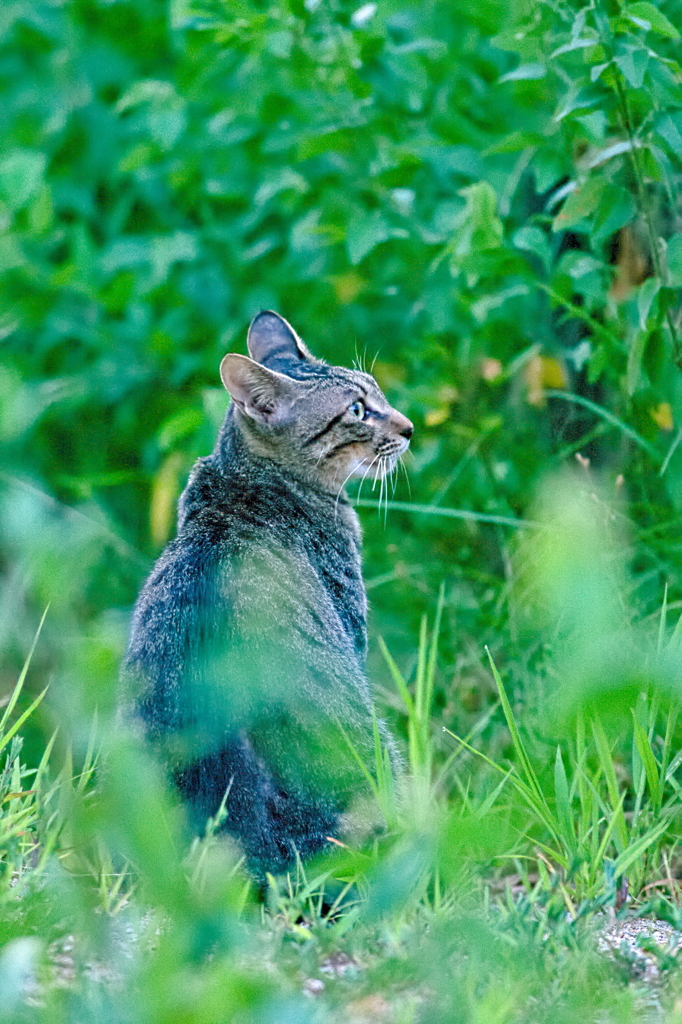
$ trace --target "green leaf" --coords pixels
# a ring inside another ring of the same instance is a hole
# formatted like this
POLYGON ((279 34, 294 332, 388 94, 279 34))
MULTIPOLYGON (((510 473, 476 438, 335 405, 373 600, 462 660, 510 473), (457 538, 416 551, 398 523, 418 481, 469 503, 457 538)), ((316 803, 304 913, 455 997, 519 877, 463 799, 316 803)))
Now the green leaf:
POLYGON ((538 227, 531 225, 527 225, 517 230, 514 235, 512 241, 515 246, 525 251, 531 252, 539 258, 546 272, 549 272, 552 261, 552 256, 547 236, 547 234, 538 227))
POLYGON ((198 249, 195 236, 189 232, 177 231, 172 235, 154 237, 151 246, 151 260, 153 271, 153 278, 156 283, 165 280, 172 265, 177 262, 191 262, 198 257, 198 249))
POLYGON ((152 137, 159 147, 165 150, 171 149, 183 133, 187 125, 187 116, 184 110, 180 108, 169 108, 150 111, 147 118, 149 129, 152 137))
MULTIPOLYGON (((669 360, 668 339, 663 329, 658 325, 648 330, 648 338, 644 353, 642 364, 652 384, 657 385, 661 383, 664 375, 668 373, 669 360)), ((663 297, 664 293, 663 288, 659 294, 663 297)))
POLYGON ((210 18, 208 5, 195 2, 195 0, 170 0, 170 22, 173 30, 187 30, 191 29, 200 30, 210 27, 214 19, 210 18))
POLYGON ((122 113, 131 108, 144 103, 150 103, 156 105, 166 105, 178 102, 178 96, 174 85, 170 81, 151 79, 136 80, 117 102, 115 108, 116 113, 122 113))
POLYGON ((643 331, 647 329, 647 322, 652 304, 661 286, 661 280, 657 277, 652 277, 645 280, 638 290, 637 299, 637 303, 640 327, 643 331))
POLYGON ((664 175, 662 165, 667 162, 662 152, 652 145, 641 148, 640 153, 640 170, 645 179, 648 178, 653 182, 662 182, 664 175))
POLYGON ((677 39, 681 36, 678 30, 654 4, 647 2, 636 2, 625 8, 622 14, 640 27, 644 21, 651 30, 669 38, 677 39))
POLYGON ((682 287, 682 234, 675 234, 667 241, 666 250, 666 256, 669 280, 669 284, 674 287, 682 287))
POLYGON ((560 101, 559 107, 554 115, 554 121, 559 122, 577 111, 588 110, 601 102, 601 95, 594 89, 579 89, 574 86, 569 90, 568 94, 564 99, 560 101))
POLYGON ((11 210, 15 211, 21 209, 36 193, 41 186, 46 165, 46 157, 44 153, 32 150, 22 149, 15 149, 0 161, 0 196, 11 210))
POLYGON ((607 188, 607 183, 602 177, 592 177, 573 191, 568 197, 553 222, 553 231, 562 230, 573 226, 591 215, 598 207, 607 188))
POLYGON ((494 143, 486 149, 484 155, 500 154, 518 152, 532 146, 535 147, 542 144, 544 140, 543 136, 539 133, 529 130, 524 131, 520 130, 515 130, 501 138, 500 141, 494 143))
POLYGON ((538 63, 526 64, 521 65, 512 71, 503 75, 498 79, 499 83, 518 80, 520 81, 541 79, 546 76, 546 69, 545 65, 538 63))
POLYGON ((27 260, 17 239, 14 235, 8 234, 4 235, 0 235, 0 273, 20 267, 26 264, 27 260))
MULTIPOLYGON (((465 206, 460 215, 458 224, 448 245, 448 250, 451 254, 451 268, 453 272, 459 271, 467 258, 476 257, 489 251, 500 249, 503 237, 503 225, 497 214, 497 197, 495 191, 488 182, 481 181, 460 190, 460 194, 465 198, 465 206)), ((486 272, 485 259, 479 267, 470 265, 468 269, 472 272, 486 272)))
POLYGON ((588 37, 576 38, 554 50, 550 55, 550 58, 554 58, 565 53, 571 52, 578 49, 583 49, 593 47, 599 43, 599 39, 595 32, 594 37, 588 37))
POLYGON ((263 206, 273 198, 282 192, 290 190, 300 194, 307 192, 309 188, 308 182, 301 174, 288 166, 277 168, 266 176, 254 196, 254 202, 256 206, 263 206))
POLYGON ((659 119, 655 126, 655 132, 670 148, 678 157, 682 157, 682 112, 677 111, 673 113, 665 115, 659 119))
POLYGON ((626 377, 626 384, 628 396, 632 396, 636 390, 639 382, 642 360, 648 337, 646 330, 642 329, 636 332, 635 337, 628 354, 626 377))
POLYGON ((117 239, 104 249, 100 258, 101 271, 106 275, 115 274, 121 270, 137 266, 147 261, 150 257, 150 246, 148 240, 134 236, 128 236, 117 239))
POLYGON ((540 148, 535 156, 531 165, 538 193, 544 193, 556 187, 557 182, 564 178, 567 174, 568 163, 560 154, 554 151, 549 151, 545 148, 540 148))
POLYGON ((348 226, 346 240, 347 251, 351 264, 357 265, 379 244, 387 240, 390 236, 389 226, 379 210, 368 214, 359 211, 353 214, 348 226))
POLYGON ((598 80, 607 68, 611 65, 612 61, 608 61, 599 64, 592 67, 590 73, 590 78, 593 83, 598 80))
POLYGON ((641 88, 643 84, 649 61, 649 50, 643 48, 634 48, 615 57, 615 61, 629 85, 634 88, 641 88))
POLYGON ((559 272, 568 274, 574 281, 578 281, 588 275, 600 270, 603 266, 603 262, 597 259, 589 253, 588 253, 576 249, 572 250, 568 250, 561 258, 557 266, 559 272))
MULTIPOLYGON (((619 141, 611 144, 598 150, 585 161, 585 166, 590 169, 606 164, 610 160, 626 152, 630 152, 635 148, 639 148, 638 143, 632 142, 628 139, 619 141)), ((584 117, 579 119, 583 123, 588 119, 584 117)))
POLYGON ((604 192, 598 207, 592 217, 592 227, 591 234, 593 241, 598 243, 603 242, 611 236, 620 228, 631 221, 636 214, 636 207, 631 191, 621 186, 610 185, 604 192))

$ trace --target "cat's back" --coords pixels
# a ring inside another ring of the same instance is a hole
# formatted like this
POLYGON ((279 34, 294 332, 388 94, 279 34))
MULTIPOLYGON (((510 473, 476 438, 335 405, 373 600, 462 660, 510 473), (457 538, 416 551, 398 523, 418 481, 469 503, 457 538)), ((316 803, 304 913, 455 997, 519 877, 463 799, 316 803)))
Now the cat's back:
POLYGON ((204 458, 197 461, 179 503, 178 535, 165 548, 140 593, 134 610, 127 664, 167 674, 173 659, 187 656, 187 645, 218 630, 226 637, 238 627, 245 628, 256 609, 262 625, 272 631, 280 623, 288 625, 287 632, 307 630, 316 640, 364 654, 366 601, 361 575, 359 527, 355 513, 345 499, 334 501, 305 487, 265 460, 243 460, 232 451, 229 459, 204 458))

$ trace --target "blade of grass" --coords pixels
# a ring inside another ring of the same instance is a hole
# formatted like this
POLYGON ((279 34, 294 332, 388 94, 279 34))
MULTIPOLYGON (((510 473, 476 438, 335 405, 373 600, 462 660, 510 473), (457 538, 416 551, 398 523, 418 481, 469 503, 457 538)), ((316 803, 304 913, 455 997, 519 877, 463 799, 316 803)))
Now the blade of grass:
POLYGON ((623 852, 618 855, 614 864, 615 872, 617 876, 623 875, 634 862, 651 846, 659 839, 670 826, 671 822, 669 818, 665 818, 650 829, 650 830, 628 846, 623 852))
POLYGON ((400 671, 390 653, 382 637, 379 637, 379 643, 382 654, 401 698, 405 706, 408 716, 414 715, 414 702, 407 685, 400 671))
MULTIPOLYGON (((544 798, 539 799, 534 789, 521 778, 514 765, 511 770, 505 770, 493 760, 447 729, 443 730, 459 743, 511 782, 514 787, 534 814, 551 833, 554 839, 561 843, 561 831, 544 798)), ((556 856, 554 850, 551 855, 556 856)))
POLYGON ((619 790, 611 750, 607 738, 600 720, 593 717, 591 724, 600 763, 604 776, 611 805, 611 810, 614 816, 620 853, 628 845, 628 830, 622 810, 622 801, 619 795, 619 790))
POLYGON ((666 724, 663 748, 661 759, 661 774, 662 786, 664 787, 667 780, 667 776, 673 737, 680 708, 678 703, 670 706, 666 718, 666 724))
POLYGON ((574 828, 571 816, 569 791, 567 778, 560 745, 558 744, 555 758, 554 775, 555 793, 557 809, 557 816, 564 840, 571 854, 574 855, 576 851, 575 836, 574 828))
POLYGON ((41 631, 49 609, 49 603, 43 614, 35 634, 30 650, 22 668, 20 675, 16 684, 0 721, 0 736, 2 735, 6 724, 13 711, 22 690, 37 643, 41 631))
POLYGON ((21 715, 7 732, 0 736, 0 750, 1 752, 4 748, 17 733, 25 722, 42 701, 48 691, 46 687, 25 711, 21 715))
MULTIPOLYGON (((601 840, 594 854, 593 862, 592 866, 595 872, 600 869, 605 855, 605 852, 617 826, 617 814, 613 813, 607 819, 608 823, 601 840)), ((622 814, 622 809, 626 794, 623 792, 619 799, 617 810, 622 814)), ((598 836, 598 823, 594 833, 598 836)), ((599 806, 596 801, 595 807, 599 806)))
POLYGON ((488 648, 486 650, 495 681, 505 717, 511 736, 513 744, 528 784, 530 788, 534 793, 539 803, 545 808, 548 819, 552 817, 550 810, 539 782, 523 743, 501 678, 488 648))
POLYGON ((659 626, 657 644, 657 650, 659 654, 662 652, 664 644, 667 620, 667 607, 668 585, 666 580, 664 588, 664 592, 659 622, 659 626))
MULTIPOLYGON (((499 706, 499 701, 491 705, 483 716, 477 720, 473 727, 470 729, 465 738, 468 743, 471 743, 472 739, 479 735, 487 725, 499 706)), ((461 746, 450 753, 440 769, 434 781, 434 788, 437 789, 442 785, 444 779, 455 761, 465 747, 461 746)), ((448 731, 443 727, 444 732, 448 731)))
POLYGON ((659 769, 654 756, 648 736, 638 721, 633 709, 633 723, 635 744, 645 772, 653 813, 659 815, 662 800, 662 779, 659 775, 659 769))
POLYGON ((417 667, 415 686, 415 719, 420 722, 424 714, 423 700, 425 692, 425 682, 426 670, 427 648, 428 641, 427 632, 427 620, 425 615, 421 618, 417 667))
MULTIPOLYGON (((537 527, 538 523, 528 520, 517 519, 512 517, 483 513, 478 513, 467 510, 397 501, 389 501, 387 508, 401 511, 440 516, 468 521, 521 528, 530 527, 537 527)), ((354 500, 354 505, 363 507, 380 508, 379 502, 374 499, 359 499, 354 500)))
POLYGON ((547 389, 545 393, 547 397, 556 398, 584 407, 610 424, 632 440, 641 448, 650 455, 655 464, 659 465, 661 461, 660 452, 633 429, 608 410, 594 402, 580 395, 555 389, 547 389))
POLYGON ((678 619, 668 645, 668 650, 674 653, 682 646, 682 614, 678 619))

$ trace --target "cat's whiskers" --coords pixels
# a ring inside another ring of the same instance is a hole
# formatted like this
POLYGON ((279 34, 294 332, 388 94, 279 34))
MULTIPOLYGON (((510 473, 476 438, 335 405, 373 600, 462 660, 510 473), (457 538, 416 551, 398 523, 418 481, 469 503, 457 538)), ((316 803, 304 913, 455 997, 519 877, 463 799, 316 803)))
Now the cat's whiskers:
POLYGON ((354 467, 347 475, 342 482, 337 493, 334 504, 335 508, 335 519, 338 513, 338 505, 340 497, 343 491, 345 486, 348 482, 352 476, 354 472, 354 467))
POLYGON ((379 474, 380 490, 378 504, 379 512, 384 511, 384 525, 387 521, 388 501, 389 496, 388 489, 388 478, 392 472, 392 468, 391 464, 392 458, 392 453, 380 455, 380 476, 379 474))
MULTIPOLYGON (((362 477, 358 494, 368 475, 374 464, 378 461, 380 466, 382 456, 378 453, 371 461, 368 465, 362 477)), ((377 476, 373 477, 372 489, 374 490, 376 484, 377 476)))
MULTIPOLYGON (((361 488, 374 464, 378 462, 378 469, 381 470, 381 463, 382 457, 381 453, 377 453, 367 467, 363 475, 358 493, 359 496, 361 488)), ((381 479, 378 472, 373 478, 372 489, 374 491, 378 479, 381 479)))
POLYGON ((363 355, 359 353, 357 341, 356 340, 355 349, 355 353, 353 363, 354 367, 360 372, 366 372, 366 362, 367 356, 366 345, 363 355))
MULTIPOLYGON (((393 462, 388 475, 390 479, 391 491, 391 500, 395 495, 398 476, 398 466, 402 465, 400 454, 398 458, 393 462)), ((388 506, 388 499, 387 501, 387 508, 388 506)))
POLYGON ((381 350, 381 345, 376 351, 371 364, 370 371, 369 369, 370 374, 373 374, 375 365, 381 350))
POLYGON ((388 485, 387 476, 390 471, 389 467, 390 457, 386 456, 382 456, 382 469, 384 470, 381 477, 381 481, 379 501, 379 510, 381 514, 382 505, 383 505, 384 515, 384 526, 386 525, 388 508, 388 485))
POLYGON ((392 499, 395 495, 397 480, 397 469, 399 461, 399 457, 398 460, 395 462, 390 471, 391 495, 392 499))
MULTIPOLYGON (((338 512, 338 503, 342 492, 346 484, 354 474, 358 467, 354 465, 344 479, 338 491, 335 501, 335 517, 338 512)), ((361 489, 364 482, 373 465, 381 456, 377 455, 368 465, 362 477, 358 490, 358 498, 360 495, 361 489)))
POLYGON ((381 517, 381 515, 384 487, 384 477, 383 470, 384 456, 382 455, 379 460, 379 472, 375 481, 378 480, 379 484, 378 512, 381 517))
MULTIPOLYGON (((377 481, 379 485, 379 493, 377 504, 379 512, 384 511, 384 523, 386 523, 389 504, 389 483, 391 488, 390 496, 394 495, 397 481, 397 466, 401 456, 395 451, 379 453, 371 462, 363 475, 361 486, 373 465, 378 461, 378 471, 373 479, 372 490, 376 489, 377 481)), ((406 471, 404 465, 402 469, 406 471)))

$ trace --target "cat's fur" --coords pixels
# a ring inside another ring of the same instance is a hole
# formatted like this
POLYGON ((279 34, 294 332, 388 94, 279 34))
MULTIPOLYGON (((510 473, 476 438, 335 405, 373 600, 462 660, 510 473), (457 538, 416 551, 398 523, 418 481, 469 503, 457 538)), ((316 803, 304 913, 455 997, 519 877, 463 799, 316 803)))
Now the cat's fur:
MULTIPOLYGON (((367 786, 350 744, 370 766, 374 761, 373 706, 366 675, 366 596, 361 574, 359 525, 342 487, 350 475, 380 476, 391 470, 409 442, 413 424, 389 405, 373 378, 366 373, 327 365, 313 358, 288 323, 271 311, 257 315, 247 336, 250 358, 228 353, 221 365, 221 376, 232 400, 212 454, 197 461, 179 503, 178 534, 163 553, 137 599, 124 669, 134 712, 188 804, 197 830, 217 811, 227 792, 225 830, 238 840, 255 874, 285 870, 297 856, 311 856, 341 832, 341 817, 367 786)), ((392 746, 384 726, 380 725, 383 741, 392 746)))

